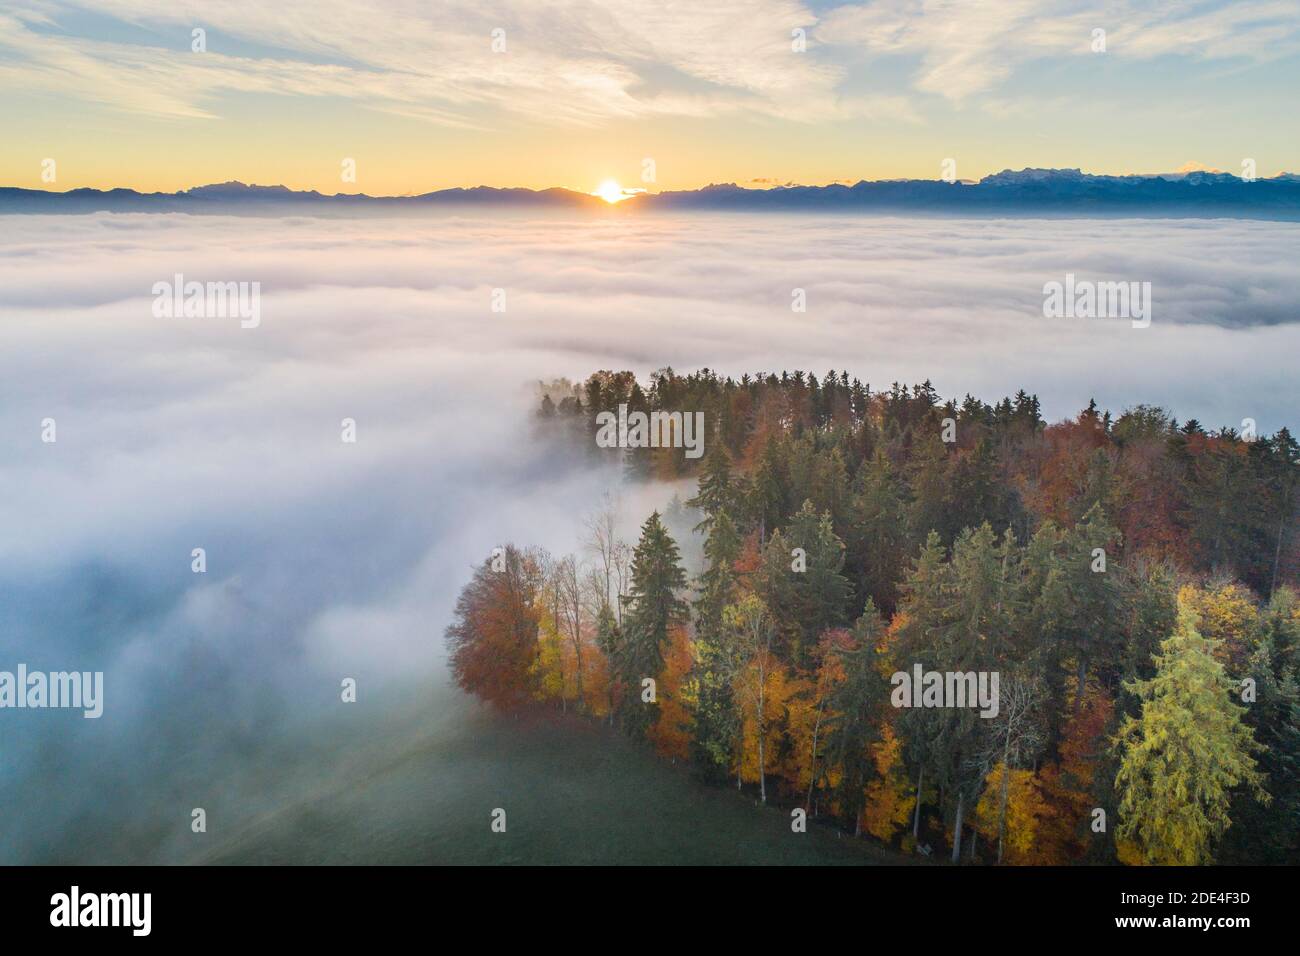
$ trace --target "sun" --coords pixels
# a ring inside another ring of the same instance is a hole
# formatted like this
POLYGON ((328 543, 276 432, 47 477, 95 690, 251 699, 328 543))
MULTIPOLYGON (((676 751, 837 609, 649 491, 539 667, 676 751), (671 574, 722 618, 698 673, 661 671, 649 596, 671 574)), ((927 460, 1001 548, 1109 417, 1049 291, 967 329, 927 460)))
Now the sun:
POLYGON ((615 180, 609 179, 602 182, 592 194, 597 196, 612 204, 628 198, 629 193, 622 188, 615 180))

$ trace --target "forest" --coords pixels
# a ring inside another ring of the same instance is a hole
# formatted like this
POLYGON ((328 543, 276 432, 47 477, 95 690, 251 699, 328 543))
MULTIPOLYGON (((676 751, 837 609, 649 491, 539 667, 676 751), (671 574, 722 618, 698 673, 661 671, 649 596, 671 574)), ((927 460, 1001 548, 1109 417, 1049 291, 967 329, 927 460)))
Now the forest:
POLYGON ((644 518, 636 541, 621 539, 619 505, 611 496, 582 518, 580 552, 558 556, 526 543, 504 543, 475 568, 445 633, 457 685, 505 711, 550 707, 610 723, 667 759, 688 763, 699 776, 900 852, 967 864, 1184 864, 1293 863, 1300 860, 1300 545, 1297 535, 1300 446, 1285 427, 1270 436, 1177 420, 1160 407, 1140 405, 1114 416, 1091 402, 1073 419, 1047 424, 1036 397, 1022 392, 997 402, 943 400, 929 382, 877 391, 845 373, 679 374, 663 368, 643 386, 632 372, 599 371, 579 385, 560 380, 540 386, 535 428, 585 466, 620 469, 623 482, 690 482, 693 493, 644 518), (597 416, 619 407, 704 414, 707 437, 699 460, 674 447, 600 447, 597 416), (962 707, 903 708, 891 704, 891 673, 925 671, 995 673, 1000 701, 993 717, 962 707))

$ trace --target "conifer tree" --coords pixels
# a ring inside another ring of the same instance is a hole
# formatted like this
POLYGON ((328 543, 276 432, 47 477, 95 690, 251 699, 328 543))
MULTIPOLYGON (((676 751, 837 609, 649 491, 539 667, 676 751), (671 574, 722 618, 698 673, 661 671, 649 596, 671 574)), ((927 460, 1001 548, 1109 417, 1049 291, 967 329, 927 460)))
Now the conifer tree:
POLYGON ((907 549, 906 511, 900 488, 888 458, 879 450, 876 455, 859 470, 856 490, 851 503, 851 546, 847 560, 862 603, 869 601, 886 613, 892 613, 897 604, 898 586, 904 574, 907 549))
POLYGON ((704 459, 699 477, 697 494, 685 503, 690 507, 696 508, 703 512, 703 518, 693 529, 707 534, 719 513, 725 510, 733 510, 736 491, 730 456, 722 442, 715 440, 704 459))
POLYGON ((831 716, 828 727, 827 752, 840 769, 840 781, 836 800, 857 831, 864 804, 866 788, 872 777, 875 761, 871 746, 880 739, 882 703, 888 699, 887 685, 879 670, 877 649, 884 627, 878 610, 869 601, 866 609, 853 628, 853 641, 849 646, 835 645, 830 652, 839 656, 844 678, 832 692, 828 706, 831 716))
POLYGON ((687 585, 677 546, 663 525, 656 510, 643 525, 640 538, 633 552, 629 593, 629 606, 622 645, 616 661, 616 669, 623 689, 622 716, 624 725, 633 736, 642 737, 655 718, 650 706, 642 700, 643 679, 660 679, 664 664, 663 650, 669 635, 669 629, 685 618, 686 604, 677 594, 687 585))
POLYGON ((736 600, 736 578, 734 563, 741 552, 741 541, 727 511, 717 512, 703 549, 709 565, 698 580, 699 596, 694 605, 696 630, 694 663, 684 691, 692 718, 692 751, 697 763, 709 775, 723 774, 732 761, 738 721, 730 677, 730 663, 735 655, 728 643, 728 632, 723 625, 723 610, 736 600))
POLYGON ((909 522, 914 542, 923 542, 931 531, 939 532, 942 542, 951 543, 947 507, 949 492, 947 454, 939 435, 936 433, 918 442, 919 448, 914 452, 909 471, 909 481, 912 497, 909 512, 909 522))
POLYGON ((1140 717, 1127 716, 1116 739, 1122 757, 1115 785, 1120 797, 1117 838, 1132 841, 1145 863, 1195 865, 1212 862, 1215 844, 1231 824, 1229 810, 1235 788, 1244 787, 1261 802, 1270 801, 1253 755, 1261 749, 1243 718, 1244 708, 1232 701, 1234 687, 1215 655, 1214 642, 1202 636, 1190 602, 1180 597, 1178 622, 1173 634, 1162 643, 1153 679, 1128 683, 1125 687, 1142 701, 1140 717))
POLYGON ((787 505, 788 472, 776 438, 770 438, 764 448, 751 484, 750 514, 758 525, 761 540, 765 541, 783 522, 787 505))
POLYGON ((790 660, 800 667, 806 663, 806 656, 825 629, 843 624, 852 587, 842 573, 845 559, 845 548, 834 531, 829 514, 817 514, 810 501, 806 501, 786 529, 773 536, 765 550, 760 576, 760 591, 787 646, 790 660))

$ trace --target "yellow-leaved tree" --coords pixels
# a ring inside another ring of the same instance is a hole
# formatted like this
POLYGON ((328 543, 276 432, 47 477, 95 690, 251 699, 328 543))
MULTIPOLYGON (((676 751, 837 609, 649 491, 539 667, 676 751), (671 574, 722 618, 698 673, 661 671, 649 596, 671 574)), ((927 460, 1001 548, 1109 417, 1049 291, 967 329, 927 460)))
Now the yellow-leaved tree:
POLYGON ((1156 673, 1152 679, 1131 682, 1125 686, 1142 700, 1140 717, 1127 716, 1115 740, 1122 758, 1115 782, 1120 801, 1116 841, 1131 843, 1125 858, 1139 857, 1146 864, 1192 865, 1212 863, 1215 842, 1231 824, 1229 809, 1235 789, 1244 787, 1265 805, 1270 800, 1252 754, 1262 749, 1243 720, 1244 709, 1232 699, 1234 687, 1216 653, 1218 643, 1203 636, 1198 629, 1198 615, 1188 595, 1180 594, 1177 625, 1154 658, 1156 673))
POLYGON ((862 817, 863 828, 878 839, 888 842, 908 825, 915 802, 913 788, 902 759, 902 743, 890 724, 886 722, 881 729, 881 739, 870 747, 877 775, 868 785, 862 817))
POLYGON ((1244 671, 1251 655, 1258 644, 1260 619, 1255 597, 1248 589, 1234 581, 1202 589, 1185 585, 1180 591, 1180 599, 1188 602, 1198 614, 1198 629, 1205 638, 1215 642, 1215 656, 1236 673, 1244 671))
POLYGON ((1018 768, 1006 768, 1000 762, 990 770, 986 778, 984 791, 976 807, 975 820, 977 828, 992 840, 997 841, 999 832, 1003 832, 1003 861, 1014 864, 1029 864, 1049 862, 1036 852, 1040 829, 1050 810, 1042 792, 1040 780, 1034 770, 1018 768), (1003 796, 1005 791, 1005 824, 1003 796))

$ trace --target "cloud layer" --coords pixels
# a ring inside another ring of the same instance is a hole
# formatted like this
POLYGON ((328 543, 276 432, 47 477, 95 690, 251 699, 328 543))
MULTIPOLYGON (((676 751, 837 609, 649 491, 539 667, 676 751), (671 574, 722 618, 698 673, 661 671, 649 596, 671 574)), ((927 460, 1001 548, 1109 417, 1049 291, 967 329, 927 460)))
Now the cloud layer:
MULTIPOLYGON (((930 378, 944 395, 996 398, 1022 388, 1040 394, 1049 418, 1073 414, 1092 397, 1113 410, 1148 401, 1214 426, 1255 418, 1263 431, 1296 424, 1300 231, 1292 224, 1220 221, 969 221, 783 217, 459 218, 334 220, 101 215, 0 219, 0 594, 0 665, 106 671, 106 715, 96 722, 59 712, 2 712, 0 861, 69 858, 91 834, 154 835, 145 856, 179 859, 190 806, 224 802, 231 816, 268 808, 256 775, 308 753, 324 771, 344 756, 328 740, 356 741, 399 694, 443 686, 441 633, 470 567, 505 540, 571 549, 579 517, 614 479, 571 470, 530 435, 531 382, 606 368, 757 370, 846 368, 877 388, 930 378), (1066 276, 1152 282, 1154 322, 1043 319, 1042 285, 1066 276), (159 319, 152 316, 150 288, 177 273, 198 281, 260 281, 262 325, 242 330, 237 319, 159 319), (339 711, 339 679, 359 679, 363 717, 339 711), (208 573, 190 573, 191 548, 207 548, 208 573), (341 419, 357 420, 357 444, 340 442, 341 419), (40 442, 44 418, 57 420, 57 443, 40 442), (806 290, 808 312, 791 312, 792 289, 806 290), (491 311, 493 289, 505 290, 506 312, 491 311)), ((626 508, 633 523, 669 493, 650 488, 626 508)), ((107 841, 84 853, 119 860, 128 850, 107 841)))
POLYGON ((626 116, 713 116, 738 111, 808 121, 865 116, 916 119, 910 95, 938 95, 955 102, 992 90, 1028 62, 1089 53, 1093 29, 1107 28, 1111 55, 1143 61, 1168 54, 1206 60, 1256 61, 1293 55, 1300 47, 1296 4, 1287 0, 1259 0, 1171 5, 1113 1, 1100 10, 1068 0, 1003 0, 975 5, 934 0, 893 0, 839 5, 820 13, 799 0, 734 0, 682 9, 653 0, 442 2, 435 9, 409 0, 353 0, 312 4, 310 12, 248 0, 213 5, 192 0, 119 0, 104 4, 27 0, 0 17, 0 88, 54 92, 135 112, 184 117, 208 116, 217 95, 248 93, 344 98, 449 126, 482 126, 498 110, 551 123, 595 123, 626 116), (201 57, 190 53, 190 30, 197 27, 212 31, 212 43, 201 57), (889 57, 907 57, 906 84, 889 83, 889 57), (504 29, 509 56, 493 55, 490 35, 504 29), (807 55, 791 55, 796 29, 808 36, 807 55))

